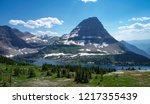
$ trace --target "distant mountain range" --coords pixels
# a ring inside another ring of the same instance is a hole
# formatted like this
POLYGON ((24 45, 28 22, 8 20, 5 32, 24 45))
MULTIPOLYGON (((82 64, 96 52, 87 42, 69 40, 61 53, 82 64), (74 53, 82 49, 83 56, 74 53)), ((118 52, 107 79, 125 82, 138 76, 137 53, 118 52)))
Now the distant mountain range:
POLYGON ((22 55, 34 53, 38 52, 39 49, 50 44, 51 39, 53 42, 59 38, 57 37, 45 37, 41 36, 39 37, 32 34, 28 32, 22 32, 17 29, 12 28, 8 26, 0 26, 0 55, 2 55, 8 57, 12 57, 18 55, 22 55))
POLYGON ((26 41, 25 41, 19 37, 18 38, 18 34, 20 36, 24 33, 22 33, 19 31, 15 29, 13 29, 7 26, 0 26, 0 54, 3 55, 10 57, 11 57, 18 54, 22 54, 24 50, 28 49, 33 48, 31 45, 26 43, 26 41))
POLYGON ((140 49, 144 50, 146 53, 150 54, 150 39, 146 39, 148 40, 137 40, 129 41, 127 42, 139 48, 140 49))
POLYGON ((150 55, 141 49, 137 48, 137 47, 124 41, 121 41, 122 44, 130 51, 143 56, 150 58, 150 55))
POLYGON ((12 28, 7 26, 0 26, 0 55, 2 55, 8 57, 13 57, 18 55, 22 56, 31 54, 32 57, 36 57, 38 56, 44 58, 54 58, 61 59, 69 61, 84 62, 92 62, 102 64, 100 63, 107 64, 150 64, 150 55, 142 50, 141 50, 134 46, 124 41, 119 42, 110 35, 104 27, 97 17, 91 17, 87 19, 86 19, 81 22, 68 34, 66 34, 61 37, 57 37, 49 36, 45 34, 44 36, 36 36, 28 32, 22 32, 17 29, 12 28))

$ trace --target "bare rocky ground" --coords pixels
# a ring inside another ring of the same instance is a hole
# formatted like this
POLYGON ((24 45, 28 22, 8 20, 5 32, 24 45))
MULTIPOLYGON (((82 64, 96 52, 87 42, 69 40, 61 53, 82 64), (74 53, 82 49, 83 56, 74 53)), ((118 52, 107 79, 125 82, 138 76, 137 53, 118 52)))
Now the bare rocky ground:
POLYGON ((70 79, 65 79, 61 78, 57 79, 45 78, 34 78, 26 80, 23 82, 19 82, 15 85, 13 86, 18 86, 22 87, 20 86, 29 87, 55 87, 60 86, 58 87, 64 86, 68 83, 70 83, 74 80, 70 79))

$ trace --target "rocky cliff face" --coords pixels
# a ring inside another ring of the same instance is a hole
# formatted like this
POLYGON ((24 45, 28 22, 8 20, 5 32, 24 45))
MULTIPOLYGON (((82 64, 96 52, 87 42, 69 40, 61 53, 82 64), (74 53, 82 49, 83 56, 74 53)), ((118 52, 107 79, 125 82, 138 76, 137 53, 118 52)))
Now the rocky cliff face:
POLYGON ((0 26, 0 54, 8 57, 12 57, 16 55, 28 54, 29 53, 37 52, 37 50, 32 48, 34 48, 31 44, 25 43, 27 42, 20 37, 22 37, 26 34, 16 29, 12 29, 11 27, 7 26, 0 26))
POLYGON ((92 17, 84 20, 80 23, 68 34, 66 34, 61 38, 60 43, 67 45, 77 45, 82 47, 81 51, 96 52, 101 52, 105 54, 120 54, 125 52, 123 45, 113 38, 107 31, 102 24, 98 19, 97 17, 92 17))

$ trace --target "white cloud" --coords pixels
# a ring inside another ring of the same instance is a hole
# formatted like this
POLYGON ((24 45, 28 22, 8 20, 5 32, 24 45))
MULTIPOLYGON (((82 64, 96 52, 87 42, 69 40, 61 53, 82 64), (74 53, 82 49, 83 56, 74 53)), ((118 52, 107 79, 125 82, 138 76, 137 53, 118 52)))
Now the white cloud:
POLYGON ((119 31, 117 33, 116 32, 114 37, 118 40, 137 40, 146 39, 150 39, 150 23, 135 23, 133 24, 124 26, 118 27, 119 31))
POLYGON ((97 2, 97 0, 80 0, 85 3, 90 2, 97 2))
POLYGON ((32 28, 32 29, 41 27, 50 28, 54 26, 55 25, 62 25, 63 23, 63 21, 56 18, 48 17, 46 18, 42 18, 35 20, 30 20, 26 21, 20 20, 10 20, 9 23, 13 25, 23 25, 23 26, 28 28, 32 28))
POLYGON ((58 33, 57 32, 47 31, 38 31, 31 34, 33 34, 39 36, 45 35, 52 36, 58 36, 58 33))
POLYGON ((21 24, 25 24, 25 22, 21 20, 10 20, 9 23, 15 25, 21 24))
POLYGON ((134 17, 128 20, 129 21, 143 21, 141 22, 145 21, 150 20, 150 17, 142 17, 136 18, 134 17))
POLYGON ((138 29, 138 30, 143 29, 150 29, 150 23, 142 24, 144 23, 136 23, 126 26, 121 26, 117 28, 120 30, 125 30, 138 29))

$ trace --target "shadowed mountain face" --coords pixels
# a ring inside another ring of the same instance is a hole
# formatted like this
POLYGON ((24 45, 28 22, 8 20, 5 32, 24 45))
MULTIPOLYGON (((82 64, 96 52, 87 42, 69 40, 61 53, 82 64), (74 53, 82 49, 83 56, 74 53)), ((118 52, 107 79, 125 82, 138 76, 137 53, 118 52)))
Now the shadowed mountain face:
POLYGON ((29 44, 24 40, 21 38, 30 34, 26 33, 24 33, 16 29, 13 29, 8 26, 0 26, 0 54, 5 56, 8 57, 12 57, 17 55, 21 55, 31 53, 37 52, 37 49, 33 49, 36 48, 30 44, 29 44))
POLYGON ((59 39, 58 37, 48 36, 46 34, 42 36, 37 36, 32 34, 28 32, 22 32, 17 29, 9 27, 10 26, 0 26, 0 55, 3 55, 9 57, 13 57, 17 55, 24 55, 38 52, 39 49, 44 47, 48 45, 53 43, 54 42, 59 39))
POLYGON ((150 55, 144 51, 140 49, 135 46, 128 43, 124 41, 121 41, 122 44, 130 51, 143 56, 150 58, 150 55))
POLYGON ((5 46, 8 47, 6 46, 13 47, 24 48, 27 47, 25 48, 30 48, 32 47, 23 40, 18 37, 16 33, 16 30, 13 29, 7 26, 0 26, 0 40, 1 44, 0 42, 1 46, 5 46))
POLYGON ((105 29, 101 23, 97 18, 98 17, 92 17, 84 20, 75 27, 70 33, 71 34, 64 35, 63 39, 64 38, 65 38, 69 40, 77 41, 81 41, 84 40, 85 42, 85 44, 91 43, 95 43, 102 44, 104 42, 108 44, 112 44, 117 42, 118 41, 114 39, 105 29))
POLYGON ((106 64, 111 63, 109 64, 115 63, 119 63, 123 64, 127 63, 131 63, 133 64, 138 63, 146 64, 150 62, 150 60, 147 58, 143 56, 137 54, 129 50, 125 45, 118 41, 113 38, 107 31, 99 20, 95 17, 92 17, 84 20, 80 23, 68 34, 63 35, 60 39, 60 40, 41 50, 38 54, 39 55, 40 53, 42 57, 45 58, 59 58, 69 60, 77 60, 81 62, 93 62, 101 64, 106 64))
POLYGON ((97 18, 98 17, 92 17, 84 20, 80 23, 79 24, 79 25, 74 28, 69 35, 70 35, 69 41, 70 40, 85 40, 85 43, 96 43, 100 44, 104 42, 108 44, 112 44, 117 42, 105 29, 101 23, 97 18))
POLYGON ((138 47, 138 48, 143 50, 149 54, 150 54, 150 39, 146 39, 148 40, 136 40, 128 41, 128 43, 129 43, 137 47, 138 47))
POLYGON ((81 46, 81 51, 87 52, 85 51, 92 52, 101 52, 107 55, 110 54, 120 54, 125 52, 124 46, 121 44, 110 35, 99 20, 98 19, 97 17, 92 17, 84 20, 80 23, 68 34, 63 35, 60 41, 60 44, 69 45, 76 45, 81 46))

